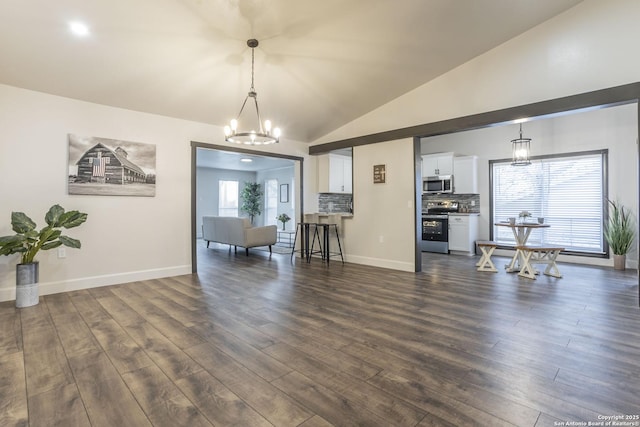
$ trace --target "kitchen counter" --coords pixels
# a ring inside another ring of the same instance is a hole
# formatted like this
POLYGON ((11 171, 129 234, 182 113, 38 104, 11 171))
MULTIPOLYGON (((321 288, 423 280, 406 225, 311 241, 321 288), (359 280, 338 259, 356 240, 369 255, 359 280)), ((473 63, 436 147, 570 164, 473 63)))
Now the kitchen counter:
MULTIPOLYGON (((315 222, 321 224, 334 223, 337 225, 336 229, 336 233, 339 233, 340 237, 342 241, 342 248, 344 248, 345 228, 348 228, 347 224, 350 224, 354 214, 347 212, 317 212, 312 214, 305 214, 305 221, 311 222, 315 222), (313 218, 315 215, 315 220, 306 216, 309 215, 313 218)), ((334 233, 332 232, 328 234, 331 236, 334 233)))
MULTIPOLYGON (((448 212, 450 213, 445 213, 443 214, 447 214, 450 216, 478 216, 481 214, 478 212, 469 212, 465 213, 461 212, 448 212)), ((422 214, 423 215, 428 215, 429 213, 423 211, 422 214)), ((438 214, 442 214, 444 213, 440 213, 438 214)))
POLYGON ((353 217, 353 214, 352 213, 344 212, 317 212, 316 214, 321 217, 327 217, 330 215, 339 215, 343 218, 348 218, 353 217))

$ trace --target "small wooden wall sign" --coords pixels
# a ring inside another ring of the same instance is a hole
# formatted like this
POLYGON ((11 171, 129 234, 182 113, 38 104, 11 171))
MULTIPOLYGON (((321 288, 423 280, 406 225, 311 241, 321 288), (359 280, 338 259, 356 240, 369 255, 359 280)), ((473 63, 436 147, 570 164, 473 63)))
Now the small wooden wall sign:
POLYGON ((380 165, 374 165, 373 168, 373 183, 385 183, 386 177, 386 166, 387 165, 384 164, 380 165))

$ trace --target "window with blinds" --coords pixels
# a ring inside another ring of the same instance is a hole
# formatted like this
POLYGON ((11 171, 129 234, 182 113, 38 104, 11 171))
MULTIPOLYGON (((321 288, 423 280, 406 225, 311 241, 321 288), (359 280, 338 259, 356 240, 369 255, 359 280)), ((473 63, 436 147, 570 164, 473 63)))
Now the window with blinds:
MULTIPOLYGON (((537 217, 543 217, 549 228, 534 229, 529 237, 528 244, 536 245, 545 244, 561 245, 566 251, 593 255, 605 253, 603 236, 605 199, 605 170, 607 150, 595 152, 570 154, 538 159, 528 166, 513 166, 507 161, 490 162, 492 202, 493 223, 506 220, 510 217, 518 218, 521 211, 529 211, 532 215, 529 221, 537 221, 537 217)), ((513 245, 515 241, 511 228, 493 226, 493 239, 502 244, 513 245)))

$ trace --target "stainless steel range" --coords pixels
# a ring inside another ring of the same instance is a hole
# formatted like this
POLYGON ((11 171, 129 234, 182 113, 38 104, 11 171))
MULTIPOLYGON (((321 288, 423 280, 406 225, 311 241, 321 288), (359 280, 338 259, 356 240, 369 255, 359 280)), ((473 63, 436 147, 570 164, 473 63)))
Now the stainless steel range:
POLYGON ((438 201, 436 202, 428 202, 426 211, 422 216, 422 233, 421 250, 426 252, 449 253, 448 238, 448 212, 458 212, 458 202, 450 201, 438 201))

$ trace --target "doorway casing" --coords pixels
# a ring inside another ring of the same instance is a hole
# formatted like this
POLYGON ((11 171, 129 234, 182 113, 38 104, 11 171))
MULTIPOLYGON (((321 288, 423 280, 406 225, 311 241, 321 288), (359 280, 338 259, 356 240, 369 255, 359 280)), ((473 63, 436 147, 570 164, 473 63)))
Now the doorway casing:
POLYGON ((248 149, 245 148, 191 141, 191 253, 192 273, 197 273, 197 211, 196 207, 197 203, 197 149, 208 149, 239 153, 256 156, 269 157, 291 160, 295 162, 299 162, 299 176, 295 177, 297 179, 300 196, 297 201, 300 220, 302 220, 303 204, 304 197, 303 192, 304 185, 303 180, 303 166, 304 158, 300 157, 248 149))

